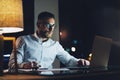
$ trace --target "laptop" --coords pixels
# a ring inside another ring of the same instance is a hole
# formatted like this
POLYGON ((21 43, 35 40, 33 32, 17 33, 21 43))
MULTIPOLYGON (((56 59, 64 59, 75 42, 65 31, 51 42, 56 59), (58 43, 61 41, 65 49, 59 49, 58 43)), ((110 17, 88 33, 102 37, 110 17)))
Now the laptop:
POLYGON ((107 67, 108 65, 110 50, 111 52, 112 39, 110 38, 105 37, 96 35, 94 39, 93 45, 92 48, 92 57, 90 63, 91 61, 91 66, 95 67, 100 66, 107 67))
POLYGON ((111 51, 112 39, 110 38, 101 36, 97 35, 96 35, 93 42, 92 48, 92 52, 90 54, 91 59, 90 62, 90 66, 86 66, 74 67, 70 68, 72 67, 68 68, 73 70, 74 69, 86 70, 90 70, 93 71, 91 70, 96 71, 107 70, 108 63, 109 59, 110 49, 111 51))

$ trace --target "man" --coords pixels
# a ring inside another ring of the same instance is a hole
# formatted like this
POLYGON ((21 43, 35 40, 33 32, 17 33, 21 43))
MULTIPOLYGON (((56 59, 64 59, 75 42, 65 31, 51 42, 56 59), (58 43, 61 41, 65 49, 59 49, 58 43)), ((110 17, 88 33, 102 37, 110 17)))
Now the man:
MULTIPOLYGON (((56 57, 57 58, 61 61, 61 62, 67 66, 74 67, 74 66, 85 65, 90 65, 90 62, 88 60, 82 59, 78 59, 72 56, 67 52, 65 51, 58 41, 55 41, 51 39, 55 26, 55 18, 53 14, 48 12, 43 12, 38 15, 37 28, 38 26, 38 28, 34 34, 29 35, 21 36, 18 38, 17 39, 16 44, 16 48, 17 60, 18 68, 30 69, 31 68, 52 68, 52 65, 56 57)), ((10 68, 14 68, 15 67, 14 54, 14 49, 12 53, 13 54, 11 54, 9 62, 9 66, 10 68)))

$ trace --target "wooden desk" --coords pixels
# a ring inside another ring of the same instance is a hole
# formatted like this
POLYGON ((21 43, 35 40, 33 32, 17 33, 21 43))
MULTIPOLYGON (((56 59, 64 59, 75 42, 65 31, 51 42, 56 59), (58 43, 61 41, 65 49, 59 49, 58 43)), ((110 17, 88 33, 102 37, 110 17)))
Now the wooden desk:
POLYGON ((80 76, 81 78, 82 80, 82 77, 79 75, 75 75, 69 76, 71 75, 57 76, 46 76, 32 75, 27 75, 23 74, 25 75, 20 74, 16 75, 15 74, 13 75, 7 74, 9 75, 0 76, 0 80, 57 80, 55 79, 60 80, 64 80, 62 79, 67 80, 71 80, 76 79, 74 80, 80 79, 80 76))
POLYGON ((106 73, 102 74, 104 73, 97 73, 95 74, 81 74, 67 75, 63 75, 59 76, 61 75, 57 76, 44 76, 34 75, 20 74, 6 74, 2 76, 0 76, 0 80, 57 80, 55 79, 60 80, 64 80, 62 79, 67 80, 79 80, 80 79, 89 80, 93 79, 91 80, 97 80, 95 79, 100 80, 114 80, 112 79, 116 80, 120 80, 120 76, 119 78, 120 73, 108 73, 110 74, 106 73))
POLYGON ((47 76, 39 75, 25 74, 7 74, 9 73, 2 75, 4 76, 0 76, 0 80, 120 80, 120 70, 109 70, 107 71, 95 72, 81 73, 77 72, 72 74, 67 74, 63 75, 59 74, 61 75, 51 75, 47 76))

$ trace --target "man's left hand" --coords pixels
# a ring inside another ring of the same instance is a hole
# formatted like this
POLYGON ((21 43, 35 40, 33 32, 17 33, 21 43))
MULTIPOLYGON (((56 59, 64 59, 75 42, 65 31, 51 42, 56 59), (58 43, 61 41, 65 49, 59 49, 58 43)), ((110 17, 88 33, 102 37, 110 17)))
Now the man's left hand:
POLYGON ((90 65, 90 61, 89 61, 85 59, 80 59, 78 62, 78 66, 89 66, 90 65))

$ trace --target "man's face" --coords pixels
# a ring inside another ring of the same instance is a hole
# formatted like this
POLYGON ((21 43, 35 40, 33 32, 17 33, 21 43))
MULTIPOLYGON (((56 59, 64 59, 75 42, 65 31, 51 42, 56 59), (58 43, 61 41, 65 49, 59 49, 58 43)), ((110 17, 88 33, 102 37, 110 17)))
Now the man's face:
POLYGON ((54 18, 49 18, 49 19, 44 21, 42 20, 38 20, 37 24, 38 28, 37 33, 38 36, 44 38, 48 38, 52 37, 52 36, 54 29, 55 25, 55 21, 54 18))

